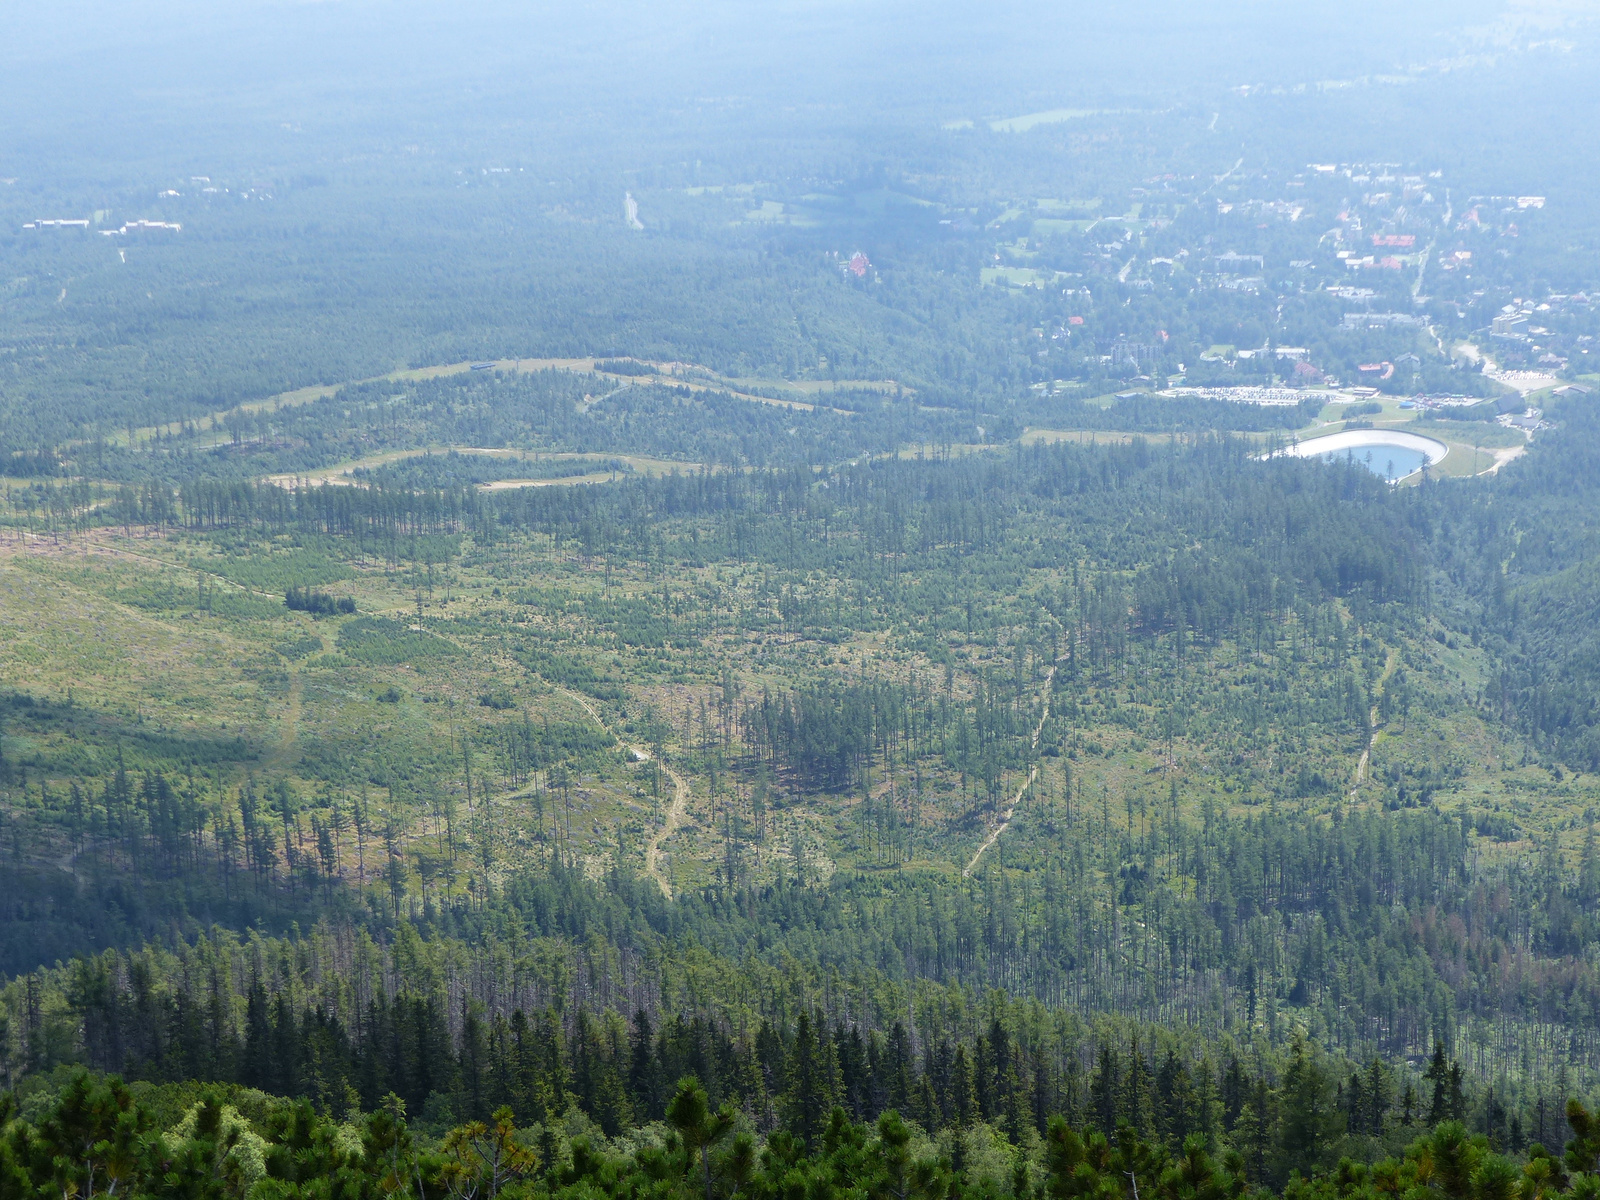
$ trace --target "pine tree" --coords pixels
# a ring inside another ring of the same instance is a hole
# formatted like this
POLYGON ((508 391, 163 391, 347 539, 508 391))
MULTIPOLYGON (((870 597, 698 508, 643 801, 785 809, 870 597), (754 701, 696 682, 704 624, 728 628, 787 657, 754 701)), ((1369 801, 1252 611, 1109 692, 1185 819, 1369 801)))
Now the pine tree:
POLYGON ((1564 1156, 1565 1165, 1570 1171, 1591 1174, 1600 1169, 1600 1118, 1580 1101, 1574 1097, 1568 1099, 1565 1111, 1566 1118, 1574 1136, 1567 1144, 1564 1156))
POLYGON ((679 1082, 677 1092, 667 1106, 666 1121, 678 1133, 691 1165, 697 1158, 703 1177, 705 1200, 713 1200, 710 1148, 723 1138, 733 1126, 735 1119, 731 1108, 726 1106, 716 1114, 711 1114, 706 1093, 696 1078, 686 1077, 679 1082))

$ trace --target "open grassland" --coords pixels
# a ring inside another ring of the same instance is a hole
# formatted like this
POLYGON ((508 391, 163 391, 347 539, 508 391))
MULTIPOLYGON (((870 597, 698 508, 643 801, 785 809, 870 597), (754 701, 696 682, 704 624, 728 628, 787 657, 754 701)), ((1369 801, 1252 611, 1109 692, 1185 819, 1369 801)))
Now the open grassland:
MULTIPOLYGON (((118 757, 143 769, 203 773, 226 817, 248 779, 280 777, 318 819, 360 794, 394 827, 416 888, 431 855, 474 845, 503 871, 560 851, 598 871, 622 862, 643 873, 651 837, 663 829, 674 792, 657 762, 669 764, 688 784, 680 823, 656 847, 674 886, 706 885, 733 869, 754 879, 831 874, 838 864, 948 873, 964 865, 1027 774, 1026 757, 963 770, 950 756, 866 749, 865 773, 844 789, 795 765, 765 764, 750 741, 751 704, 826 680, 907 685, 933 705, 978 707, 1004 677, 1019 728, 1041 710, 1050 655, 1024 625, 929 643, 897 627, 798 630, 750 625, 771 587, 764 571, 736 565, 648 567, 593 558, 536 537, 490 547, 455 538, 425 561, 382 562, 334 539, 241 539, 230 534, 135 536, 105 530, 73 538, 8 540, 0 557, 0 686, 44 704, 71 703, 76 724, 48 726, 17 709, 2 731, 8 761, 29 764, 30 781, 12 805, 103 778, 118 757), (353 601, 354 613, 317 616, 284 607, 289 587, 315 588, 353 601)), ((1085 822, 1106 838, 1167 812, 1197 822, 1208 807, 1247 813, 1268 804, 1319 812, 1423 803, 1495 815, 1513 841, 1541 831, 1577 838, 1575 813, 1598 796, 1585 778, 1554 790, 1519 742, 1473 707, 1487 682, 1482 651, 1422 635, 1379 645, 1366 633, 1339 649, 1320 631, 1290 619, 1264 643, 1224 642, 1178 663, 1153 646, 1139 669, 1108 676, 1066 670, 1059 645, 1051 715, 1042 731, 1042 765, 998 849, 1001 862, 1044 867, 1062 830, 1085 822), (1369 725, 1363 698, 1349 717, 1259 737, 1229 715, 1270 681, 1288 706, 1337 705, 1340 686, 1382 702, 1381 682, 1405 695, 1369 725), (1370 741, 1371 769, 1358 779, 1358 762, 1370 741)), ((1018 597, 1047 597, 1070 582, 1055 570, 1033 570, 1016 577, 1018 597)), ((817 578, 812 603, 848 602, 848 593, 817 578)), ((1067 435, 1074 440, 1123 442, 1121 435, 1067 435)), ((466 881, 428 883, 438 896, 466 881)))

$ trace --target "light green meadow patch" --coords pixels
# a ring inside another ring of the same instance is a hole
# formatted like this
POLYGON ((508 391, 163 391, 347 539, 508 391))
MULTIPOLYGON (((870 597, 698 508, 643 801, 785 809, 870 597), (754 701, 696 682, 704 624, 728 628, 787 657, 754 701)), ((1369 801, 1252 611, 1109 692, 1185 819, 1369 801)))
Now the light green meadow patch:
POLYGON ((990 121, 989 126, 994 132, 1017 133, 1026 132, 1041 125, 1060 123, 1095 115, 1103 110, 1060 108, 1009 118, 990 121))
POLYGON ((986 285, 1017 287, 1042 287, 1053 280, 1054 273, 1025 267, 1003 266, 981 268, 980 274, 982 283, 986 285))

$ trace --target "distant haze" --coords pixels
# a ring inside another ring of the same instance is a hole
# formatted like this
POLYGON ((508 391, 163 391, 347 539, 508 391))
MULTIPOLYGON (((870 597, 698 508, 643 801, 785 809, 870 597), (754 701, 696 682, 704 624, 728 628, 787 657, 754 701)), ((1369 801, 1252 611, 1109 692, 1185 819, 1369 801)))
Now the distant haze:
POLYGON ((1469 48, 1471 31, 1507 17, 1505 5, 1487 0, 1385 4, 1376 0, 1197 4, 1158 0, 1130 3, 722 3, 470 4, 334 0, 324 3, 170 3, 113 7, 81 2, 13 8, 1 59, 7 110, 92 113, 107 121, 154 118, 201 103, 214 118, 245 105, 269 103, 303 117, 330 101, 348 103, 357 92, 377 108, 417 118, 442 103, 446 109, 470 108, 475 100, 521 96, 567 111, 623 111, 638 103, 673 106, 713 97, 753 99, 764 104, 837 104, 866 98, 888 109, 946 104, 955 116, 1008 115, 1007 107, 1138 99, 1171 100, 1221 84, 1270 83, 1399 70, 1469 48))

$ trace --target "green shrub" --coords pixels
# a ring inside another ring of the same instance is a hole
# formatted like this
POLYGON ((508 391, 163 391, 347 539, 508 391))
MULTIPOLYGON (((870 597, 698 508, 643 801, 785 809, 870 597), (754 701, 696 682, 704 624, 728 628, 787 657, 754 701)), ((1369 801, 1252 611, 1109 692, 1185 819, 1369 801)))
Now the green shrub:
POLYGON ((362 617, 347 623, 339 632, 338 649, 352 659, 372 665, 388 665, 408 663, 433 658, 455 657, 462 651, 452 643, 424 630, 412 628, 390 619, 377 617, 362 617))
POLYGON ((517 652, 518 659, 530 670, 539 674, 552 683, 579 691, 598 699, 608 700, 621 699, 625 693, 618 684, 599 675, 587 662, 574 657, 525 646, 517 652))

